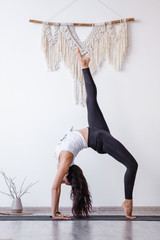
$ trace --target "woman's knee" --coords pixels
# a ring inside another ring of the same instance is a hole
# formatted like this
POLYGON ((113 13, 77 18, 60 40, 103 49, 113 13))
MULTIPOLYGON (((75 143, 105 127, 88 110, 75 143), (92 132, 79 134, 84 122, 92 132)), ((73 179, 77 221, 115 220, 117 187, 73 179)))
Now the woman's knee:
POLYGON ((136 173, 138 168, 138 164, 136 160, 134 159, 131 160, 133 161, 130 161, 129 167, 132 171, 136 173))

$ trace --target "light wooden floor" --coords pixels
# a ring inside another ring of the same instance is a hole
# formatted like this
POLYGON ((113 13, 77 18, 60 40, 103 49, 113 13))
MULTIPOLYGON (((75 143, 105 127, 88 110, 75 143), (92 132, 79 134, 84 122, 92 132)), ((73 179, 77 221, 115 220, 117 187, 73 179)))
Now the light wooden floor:
MULTIPOLYGON (((124 222, 116 221, 86 221, 67 221, 45 222, 26 222, 22 221, 12 222, 0 222, 0 240, 6 240, 10 239, 17 240, 78 240, 106 240, 104 239, 113 240, 152 240, 160 240, 160 222, 140 222, 128 221, 124 222)), ((121 209, 119 208, 94 208, 94 214, 122 214, 121 209)), ((140 208, 135 210, 135 213, 139 215, 160 215, 159 208, 140 208)), ((50 210, 47 208, 40 209, 38 208, 33 208, 31 209, 26 209, 24 210, 31 211, 35 214, 41 214, 50 215, 50 210)), ((67 209, 62 209, 65 214, 71 212, 67 209)), ((2 210, 0 207, 0 211, 2 210)))

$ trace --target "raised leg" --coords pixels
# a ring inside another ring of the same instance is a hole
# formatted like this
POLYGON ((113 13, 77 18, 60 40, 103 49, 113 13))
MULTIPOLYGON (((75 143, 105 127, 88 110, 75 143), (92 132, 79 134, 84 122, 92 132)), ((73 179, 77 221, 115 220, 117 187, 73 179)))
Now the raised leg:
POLYGON ((109 129, 102 113, 97 101, 97 89, 91 74, 89 69, 88 67, 90 59, 81 55, 79 49, 76 49, 77 56, 81 64, 84 77, 85 84, 86 88, 87 95, 86 104, 87 104, 88 120, 89 127, 95 128, 102 129, 108 132, 109 132, 109 129))
POLYGON ((90 72, 89 68, 84 68, 83 71, 85 83, 87 94, 86 105, 87 103, 88 121, 89 127, 94 127, 100 129, 102 129, 109 132, 109 129, 107 124, 102 113, 97 101, 97 89, 90 72))

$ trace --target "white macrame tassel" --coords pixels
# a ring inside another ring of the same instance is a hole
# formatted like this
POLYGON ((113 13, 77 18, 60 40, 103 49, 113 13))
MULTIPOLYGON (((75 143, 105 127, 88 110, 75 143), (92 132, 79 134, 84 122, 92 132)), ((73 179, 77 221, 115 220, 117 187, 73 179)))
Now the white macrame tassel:
POLYGON ((55 29, 54 40, 52 37, 50 26, 46 23, 44 23, 42 27, 41 42, 41 47, 45 57, 47 64, 49 70, 54 71, 58 69, 60 60, 60 57, 58 53, 57 43, 58 41, 58 29, 56 26, 55 29))
POLYGON ((76 105, 80 103, 84 107, 86 100, 86 91, 83 76, 82 70, 75 53, 75 46, 79 47, 82 55, 89 56, 91 60, 90 63, 90 70, 93 75, 99 68, 107 57, 108 58, 108 62, 112 64, 116 70, 119 70, 122 66, 123 61, 127 51, 127 24, 125 20, 124 22, 120 23, 120 29, 117 34, 113 31, 112 24, 107 25, 101 24, 97 24, 93 27, 91 32, 85 41, 81 42, 76 33, 75 28, 73 24, 61 24, 61 26, 57 25, 54 26, 55 31, 53 37, 51 31, 51 27, 46 23, 44 23, 42 28, 41 43, 42 50, 45 56, 47 64, 49 70, 53 71, 57 70, 59 66, 59 62, 62 60, 68 69, 70 69, 72 75, 74 79, 74 88, 76 105))
POLYGON ((127 47, 128 43, 127 38, 127 24, 125 20, 123 23, 120 23, 120 29, 117 35, 112 28, 112 24, 109 24, 107 27, 107 55, 109 63, 112 64, 115 70, 120 70, 124 61, 124 58, 127 52, 127 47))

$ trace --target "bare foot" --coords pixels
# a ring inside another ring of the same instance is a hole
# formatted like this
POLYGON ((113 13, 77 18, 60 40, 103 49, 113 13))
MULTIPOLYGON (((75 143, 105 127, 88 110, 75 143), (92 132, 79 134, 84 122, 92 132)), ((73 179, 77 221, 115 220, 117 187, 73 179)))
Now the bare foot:
POLYGON ((90 67, 89 66, 90 58, 86 57, 87 56, 82 56, 79 49, 76 47, 75 46, 75 50, 79 61, 81 65, 82 69, 90 67))
POLYGON ((124 210, 126 217, 126 218, 130 219, 134 219, 137 217, 132 216, 133 205, 133 201, 132 200, 128 200, 126 199, 122 204, 122 206, 124 210))

